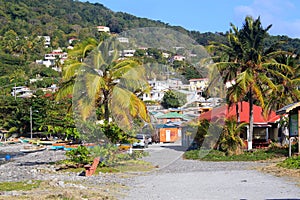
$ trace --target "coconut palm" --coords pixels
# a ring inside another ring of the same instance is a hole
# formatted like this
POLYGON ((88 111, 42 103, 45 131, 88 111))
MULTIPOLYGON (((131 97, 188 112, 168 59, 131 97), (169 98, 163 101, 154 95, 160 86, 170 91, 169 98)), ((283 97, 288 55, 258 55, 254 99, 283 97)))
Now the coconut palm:
MULTIPOLYGON (((69 62, 70 64, 63 68, 64 70, 63 74, 67 87, 64 88, 59 92, 58 97, 60 98, 69 93, 71 88, 73 91, 73 108, 77 110, 84 120, 88 120, 90 116, 94 113, 95 107, 99 108, 101 114, 101 118, 107 123, 112 119, 117 122, 121 128, 128 129, 131 127, 134 118, 138 118, 145 121, 149 121, 149 119, 146 107, 142 100, 138 97, 140 94, 149 88, 147 81, 144 74, 144 70, 139 61, 130 59, 118 59, 119 55, 120 43, 113 39, 100 42, 95 49, 89 52, 89 55, 84 62, 77 61, 69 62)), ((85 46, 83 49, 87 49, 85 46)))
MULTIPOLYGON (((231 25, 233 31, 230 31, 229 36, 229 45, 219 45, 220 50, 225 49, 222 53, 228 56, 227 62, 222 62, 215 64, 223 67, 221 69, 230 68, 226 74, 230 73, 235 75, 235 87, 233 91, 236 90, 231 94, 242 95, 239 99, 244 98, 244 94, 247 94, 247 98, 249 102, 249 129, 248 148, 252 149, 253 121, 253 102, 255 98, 261 105, 265 109, 264 91, 268 89, 275 91, 277 90, 276 84, 273 82, 275 77, 284 77, 288 74, 292 74, 293 70, 291 67, 285 64, 279 63, 274 59, 280 55, 285 55, 289 53, 276 50, 275 45, 268 48, 265 47, 264 40, 268 35, 268 31, 271 27, 271 25, 264 29, 258 17, 255 21, 252 17, 248 16, 245 19, 242 29, 238 30, 234 25, 231 25)), ((238 100, 237 97, 232 99, 238 100)), ((220 75, 224 77, 224 73, 220 75)), ((221 73, 226 70, 221 71, 221 73)))
POLYGON ((60 89, 56 96, 58 100, 63 98, 67 96, 68 95, 72 94, 73 90, 73 88, 77 75, 77 73, 80 68, 80 67, 84 65, 84 60, 89 54, 92 50, 96 48, 99 43, 96 39, 92 38, 88 38, 82 42, 77 44, 74 48, 74 49, 68 52, 68 58, 64 63, 62 71, 62 77, 63 81, 60 86, 60 89))
POLYGON ((278 76, 272 81, 276 83, 276 90, 268 89, 265 92, 264 90, 265 107, 268 108, 264 110, 266 115, 270 110, 277 110, 283 107, 288 104, 290 104, 294 102, 298 102, 300 98, 300 92, 298 88, 300 81, 300 66, 298 63, 299 58, 296 54, 292 54, 290 55, 282 55, 276 58, 276 60, 280 63, 290 66, 293 68, 294 73, 289 73, 282 77, 283 76, 278 76))
POLYGON ((279 63, 274 59, 279 56, 287 54, 287 52, 278 51, 273 46, 266 48, 264 44, 264 40, 268 35, 268 31, 271 27, 271 24, 265 29, 263 28, 259 18, 255 20, 251 17, 246 17, 245 23, 240 31, 240 40, 242 43, 243 51, 243 55, 240 63, 242 69, 237 78, 237 82, 243 90, 248 92, 249 110, 250 110, 249 117, 249 136, 248 141, 251 149, 253 130, 253 101, 254 99, 258 100, 263 108, 266 109, 264 102, 265 102, 263 93, 266 89, 277 90, 276 86, 273 79, 279 76, 284 77, 288 74, 292 74, 293 70, 290 66, 283 64, 279 63))
POLYGON ((215 57, 216 61, 213 65, 216 67, 219 73, 223 79, 223 82, 226 86, 228 90, 226 98, 229 105, 229 108, 234 102, 236 106, 237 122, 240 122, 239 115, 239 111, 238 102, 242 100, 244 95, 244 91, 237 85, 235 84, 237 76, 240 72, 240 65, 239 61, 242 57, 242 44, 239 39, 239 32, 237 28, 231 23, 231 28, 233 28, 229 32, 227 36, 227 40, 228 40, 227 44, 224 44, 216 42, 212 42, 208 47, 208 51, 217 53, 219 54, 215 57))

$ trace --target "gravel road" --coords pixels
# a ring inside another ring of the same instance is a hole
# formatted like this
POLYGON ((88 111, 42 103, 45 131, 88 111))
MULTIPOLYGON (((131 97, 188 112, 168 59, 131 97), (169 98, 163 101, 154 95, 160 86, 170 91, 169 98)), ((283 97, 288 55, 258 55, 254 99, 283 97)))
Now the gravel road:
MULTIPOLYGON (((181 147, 175 144, 171 144, 163 146, 155 143, 145 150, 151 154, 143 159, 158 167, 151 172, 129 174, 123 177, 122 175, 105 173, 97 176, 87 177, 78 176, 76 173, 56 173, 54 166, 47 163, 63 159, 65 156, 63 151, 46 151, 33 153, 14 157, 12 162, 0 165, 0 182, 9 181, 36 180, 52 180, 48 185, 56 185, 62 188, 66 187, 67 182, 77 182, 82 184, 71 186, 85 191, 86 189, 83 183, 90 183, 100 188, 108 183, 121 185, 125 186, 118 198, 127 200, 138 199, 158 200, 163 199, 175 200, 180 199, 188 200, 217 199, 275 199, 296 199, 300 200, 300 188, 293 182, 285 178, 277 177, 259 172, 255 168, 267 165, 267 163, 257 162, 207 162, 188 160, 183 160, 181 155, 185 152, 181 147), (124 198, 123 193, 127 193, 124 198)), ((13 152, 17 153, 23 145, 20 144, 1 147, 0 151, 9 153, 13 152)))
POLYGON ((157 170, 136 177, 131 184, 132 188, 125 200, 137 199, 160 200, 158 199, 180 200, 185 199, 189 200, 216 199, 253 199, 257 200, 262 199, 300 199, 300 188, 290 180, 262 173, 254 169, 267 164, 260 162, 210 162, 187 160, 182 159, 183 150, 179 146, 173 145, 162 147, 159 145, 153 145, 148 149, 150 156, 144 159, 158 166, 157 170))

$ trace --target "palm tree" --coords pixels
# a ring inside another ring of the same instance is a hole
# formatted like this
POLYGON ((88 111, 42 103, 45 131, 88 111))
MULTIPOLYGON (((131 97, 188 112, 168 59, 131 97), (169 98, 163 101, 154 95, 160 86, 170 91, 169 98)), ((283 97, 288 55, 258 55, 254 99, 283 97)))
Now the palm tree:
POLYGON ((240 65, 239 61, 242 57, 242 44, 239 39, 239 32, 237 28, 231 23, 231 28, 232 28, 229 32, 227 36, 228 43, 224 44, 216 42, 212 42, 208 47, 208 51, 213 52, 219 54, 213 58, 217 61, 213 64, 217 69, 219 73, 223 79, 223 83, 227 86, 228 91, 226 97, 229 108, 235 102, 237 117, 237 122, 240 123, 239 114, 239 110, 238 103, 243 97, 244 92, 241 89, 237 84, 235 84, 237 76, 240 72, 240 65))
POLYGON ((240 135, 244 130, 245 125, 246 127, 246 123, 240 123, 239 125, 235 119, 236 118, 230 118, 225 121, 225 127, 224 127, 219 140, 220 149, 226 152, 226 154, 239 154, 242 152, 241 150, 244 144, 242 138, 241 140, 240 135))
MULTIPOLYGON (((139 61, 131 59, 118 59, 119 55, 119 44, 113 37, 112 39, 100 42, 95 49, 89 52, 89 57, 86 58, 84 63, 79 60, 66 62, 70 64, 63 67, 63 77, 67 86, 59 91, 58 98, 65 96, 70 92, 70 89, 74 89, 73 95, 73 106, 81 115, 84 120, 88 120, 91 115, 93 114, 95 106, 99 107, 102 118, 105 123, 109 123, 110 119, 117 121, 119 126, 124 129, 132 128, 133 118, 138 118, 145 121, 149 121, 147 110, 145 105, 139 96, 143 92, 149 89, 149 86, 144 73, 144 70, 139 61)), ((91 44, 89 43, 85 46, 81 46, 85 49, 91 44)))
MULTIPOLYGON (((220 62, 215 65, 222 66, 222 69, 230 68, 226 74, 231 73, 235 75, 235 87, 232 94, 242 96, 231 97, 231 100, 236 100, 244 98, 246 93, 249 104, 249 126, 248 149, 252 149, 253 123, 253 102, 255 98, 257 100, 265 110, 264 90, 265 92, 268 88, 275 92, 277 89, 275 83, 273 82, 275 77, 284 77, 288 74, 292 74, 293 72, 292 68, 285 64, 279 63, 274 59, 280 55, 284 55, 288 54, 287 52, 279 51, 273 46, 266 48, 264 44, 264 40, 268 35, 268 31, 271 27, 271 24, 265 29, 263 28, 259 17, 255 21, 252 17, 247 16, 241 30, 238 30, 235 26, 231 24, 233 31, 230 31, 228 45, 216 45, 220 50, 224 50, 223 53, 228 57, 227 62, 220 62)), ((228 76, 221 75, 225 78, 228 76)), ((221 73, 226 70, 221 71, 221 73)))
POLYGON ((264 102, 264 98, 263 92, 267 88, 271 88, 274 92, 277 89, 274 83, 274 78, 279 76, 284 77, 288 74, 294 73, 291 67, 287 65, 279 63, 274 59, 280 55, 287 53, 276 50, 273 46, 266 48, 264 44, 264 40, 268 35, 268 31, 271 27, 271 24, 265 29, 263 28, 259 18, 255 20, 251 17, 246 17, 244 26, 240 31, 240 40, 242 43, 243 51, 243 55, 241 61, 241 72, 237 78, 237 82, 243 90, 248 92, 249 110, 249 137, 248 139, 249 147, 247 148, 252 149, 253 123, 253 102, 254 98, 258 100, 263 108, 266 109, 264 102))
POLYGON ((288 104, 290 104, 294 102, 298 102, 300 98, 300 92, 298 88, 300 81, 300 66, 298 63, 299 58, 296 54, 293 54, 289 55, 282 55, 275 59, 278 61, 278 62, 292 67, 294 73, 285 74, 285 76, 280 76, 280 75, 275 78, 273 82, 275 82, 276 86, 276 90, 268 89, 264 91, 265 107, 268 108, 264 110, 266 115, 270 110, 277 110, 283 107, 288 104))
POLYGON ((89 54, 92 50, 96 48, 99 43, 96 39, 92 38, 88 38, 82 42, 77 44, 74 48, 74 49, 68 52, 68 59, 64 62, 62 70, 62 78, 63 82, 61 83, 59 92, 57 93, 56 98, 57 100, 65 98, 67 95, 71 95, 72 94, 76 78, 79 70, 82 65, 84 65, 84 60, 89 54))

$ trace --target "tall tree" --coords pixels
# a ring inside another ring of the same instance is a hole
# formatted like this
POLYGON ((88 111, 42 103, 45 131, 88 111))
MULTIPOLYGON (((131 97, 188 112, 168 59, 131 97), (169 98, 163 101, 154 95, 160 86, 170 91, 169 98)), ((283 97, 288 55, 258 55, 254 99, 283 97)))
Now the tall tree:
MULTIPOLYGON (((229 106, 235 102, 237 117, 237 122, 240 123, 239 114, 239 109, 238 102, 243 99, 244 92, 236 83, 236 79, 240 71, 240 65, 239 61, 242 56, 242 44, 239 39, 239 32, 237 28, 232 24, 231 25, 232 29, 229 32, 227 36, 227 43, 225 44, 217 42, 212 42, 208 47, 208 51, 216 53, 214 66, 217 67, 219 73, 223 79, 223 82, 226 86, 228 90, 226 98, 229 106)), ((218 81, 217 79, 213 81, 218 81)))
MULTIPOLYGON (((138 96, 143 92, 148 90, 149 86, 146 79, 142 65, 139 61, 130 59, 119 60, 118 41, 113 38, 99 43, 99 44, 94 50, 90 51, 89 56, 80 66, 76 65, 67 65, 64 69, 63 77, 67 82, 76 77, 76 81, 75 90, 81 91, 83 95, 79 95, 77 101, 77 106, 84 120, 88 119, 94 110, 95 106, 100 108, 100 112, 102 117, 107 124, 112 119, 118 122, 119 127, 126 129, 130 128, 133 122, 133 118, 139 118, 146 121, 149 121, 149 119, 146 107, 142 100, 138 96)), ((59 98, 69 93, 70 90, 61 89, 58 94, 59 98)), ((70 84, 70 85, 74 90, 74 84, 70 84)), ((90 45, 88 42, 86 46, 90 45)))
POLYGON ((276 90, 271 90, 273 89, 268 88, 263 92, 265 101, 265 106, 266 108, 264 112, 266 114, 271 110, 277 110, 287 105, 292 103, 297 102, 300 100, 300 93, 299 89, 300 77, 300 72, 299 57, 295 54, 285 54, 287 55, 282 55, 276 58, 278 62, 292 67, 293 71, 293 73, 288 73, 283 76, 280 76, 280 74, 276 77, 274 77, 274 82, 276 86, 276 90))
POLYGON ((279 76, 285 79, 286 75, 293 73, 293 69, 288 65, 277 62, 275 58, 281 55, 285 55, 290 54, 287 52, 279 51, 276 44, 270 47, 266 47, 264 41, 268 35, 268 31, 271 27, 270 24, 267 28, 263 28, 261 23, 260 18, 254 19, 251 16, 247 16, 241 30, 231 24, 232 29, 229 34, 229 45, 216 45, 215 48, 219 47, 228 58, 228 62, 221 62, 216 64, 221 66, 225 69, 230 68, 228 72, 222 75, 226 79, 231 72, 235 77, 235 87, 238 87, 235 94, 243 95, 247 94, 246 98, 249 102, 249 126, 248 149, 252 149, 253 123, 253 107, 254 99, 258 101, 263 108, 266 109, 265 105, 264 92, 266 89, 277 90, 277 89, 273 79, 279 76), (237 45, 231 45, 233 40, 237 45))

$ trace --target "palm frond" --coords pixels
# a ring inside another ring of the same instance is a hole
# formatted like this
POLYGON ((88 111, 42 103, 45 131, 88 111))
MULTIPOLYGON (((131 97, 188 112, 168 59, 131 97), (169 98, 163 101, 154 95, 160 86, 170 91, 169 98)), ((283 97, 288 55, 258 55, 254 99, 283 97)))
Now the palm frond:
POLYGON ((75 80, 74 76, 73 78, 72 78, 67 81, 60 84, 61 85, 60 88, 56 94, 56 100, 60 100, 64 98, 68 97, 68 96, 73 94, 73 91, 75 80))
POLYGON ((69 65, 65 65, 63 69, 63 79, 67 80, 74 76, 76 76, 77 71, 82 67, 86 66, 85 65, 85 63, 84 63, 77 62, 73 63, 69 65))
POLYGON ((241 85, 240 86, 244 91, 248 91, 249 87, 254 84, 255 79, 254 81, 254 75, 251 69, 248 68, 248 69, 244 71, 237 76, 237 84, 241 85))

